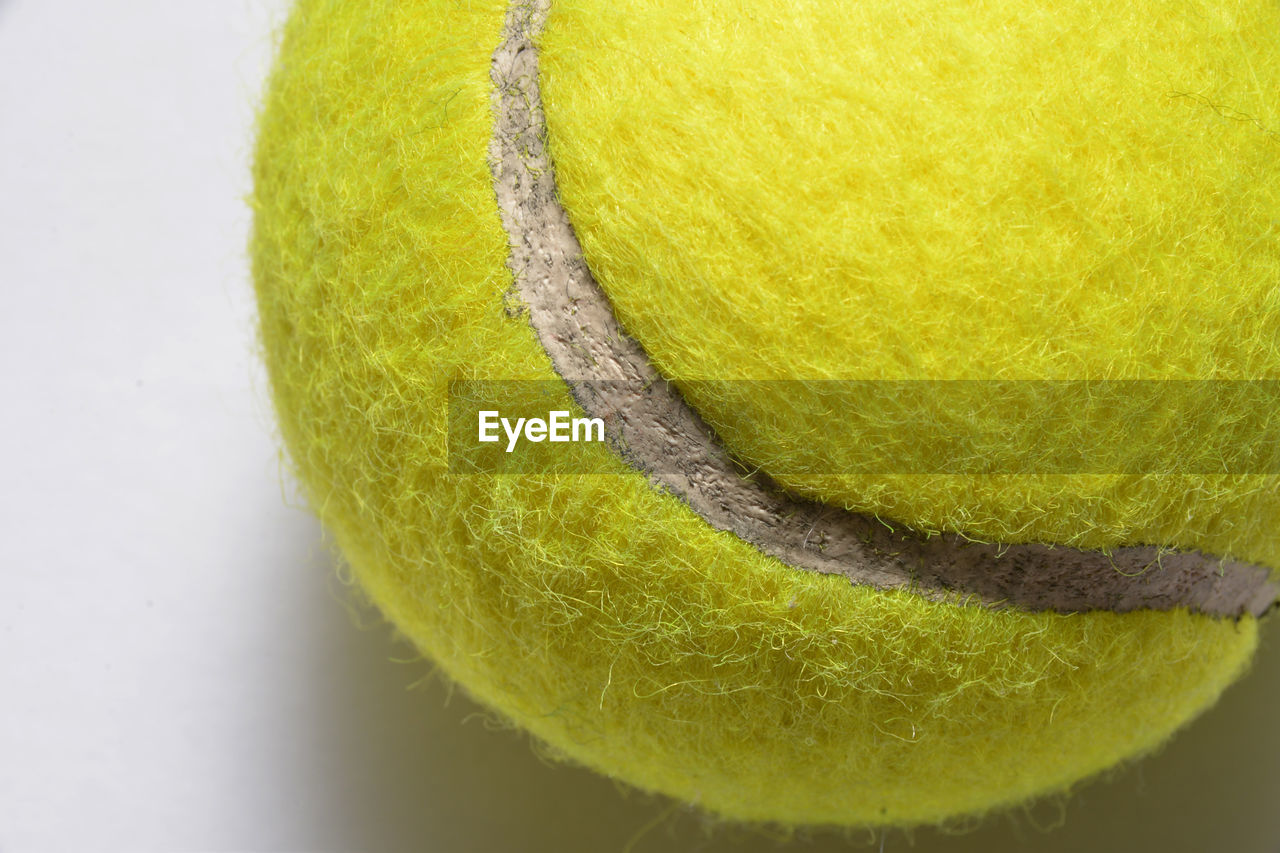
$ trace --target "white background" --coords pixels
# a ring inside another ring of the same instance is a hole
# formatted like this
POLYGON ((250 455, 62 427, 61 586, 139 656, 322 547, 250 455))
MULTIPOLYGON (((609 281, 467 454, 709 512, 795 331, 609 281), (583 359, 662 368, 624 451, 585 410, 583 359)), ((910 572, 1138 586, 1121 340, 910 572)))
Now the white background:
POLYGON ((346 587, 316 524, 298 507, 282 474, 262 370, 257 365, 246 258, 248 167, 254 108, 284 4, 275 0, 118 0, 0 0, 0 598, 0 850, 620 851, 633 840, 636 851, 872 849, 938 851, 1046 850, 1280 851, 1280 652, 1273 624, 1254 673, 1160 755, 1086 786, 1068 803, 1039 804, 1028 816, 1000 818, 961 838, 926 832, 840 838, 828 833, 782 845, 770 834, 706 828, 697 816, 582 771, 542 763, 522 736, 493 728, 478 709, 446 686, 346 587))

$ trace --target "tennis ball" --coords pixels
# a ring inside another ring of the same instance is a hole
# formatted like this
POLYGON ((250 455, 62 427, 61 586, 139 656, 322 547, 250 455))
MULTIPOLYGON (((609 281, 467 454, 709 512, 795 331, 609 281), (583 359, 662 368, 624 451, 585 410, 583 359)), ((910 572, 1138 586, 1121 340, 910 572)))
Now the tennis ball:
POLYGON ((796 824, 911 825, 982 813, 1056 790, 1152 749, 1206 708, 1249 664, 1280 561, 1280 493, 1270 384, 1280 377, 1280 6, 1270 0, 993 0, 989 2, 764 0, 473 0, 301 0, 287 23, 261 117, 254 170, 252 259, 265 355, 280 423, 299 481, 368 594, 400 630, 474 696, 575 762, 732 819, 796 824), (582 440, 552 441, 580 424, 582 440))

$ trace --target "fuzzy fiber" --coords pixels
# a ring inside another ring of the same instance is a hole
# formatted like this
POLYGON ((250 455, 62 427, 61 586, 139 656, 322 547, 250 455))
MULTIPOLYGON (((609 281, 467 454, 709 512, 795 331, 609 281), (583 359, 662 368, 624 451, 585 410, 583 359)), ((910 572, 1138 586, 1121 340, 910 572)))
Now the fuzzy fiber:
MULTIPOLYGON (((486 157, 492 125, 489 65, 503 23, 503 3, 413 0, 301 0, 289 20, 262 114, 255 166, 253 264, 265 354, 282 432, 302 486, 367 591, 399 629, 473 695, 575 761, 731 818, 796 824, 907 825, 978 813, 1054 790, 1150 749, 1210 704, 1249 663, 1258 623, 1171 612, 1039 614, 932 603, 907 592, 886 593, 785 566, 706 523, 609 457, 591 460, 616 476, 455 476, 446 471, 446 386, 454 379, 556 379, 526 320, 503 310, 511 280, 486 157)), ((635 3, 556 2, 546 40, 553 135, 572 124, 578 137, 551 146, 573 162, 565 193, 625 318, 663 367, 690 376, 739 364, 805 372, 830 358, 843 375, 849 344, 891 374, 910 350, 947 375, 964 349, 1009 368, 1041 346, 1102 369, 1085 341, 1145 318, 1169 324, 1116 350, 1113 359, 1187 329, 1187 303, 1124 309, 1129 274, 1197 267, 1213 304, 1203 334, 1156 348, 1179 373, 1218 353, 1225 371, 1271 369, 1258 312, 1275 312, 1275 301, 1232 301, 1217 239, 1239 251, 1230 283, 1259 298, 1248 277, 1275 271, 1274 232, 1228 230, 1249 205, 1274 204, 1275 182, 1199 185, 1190 165, 1171 197, 1146 177, 1153 166, 1108 155, 1093 199, 1051 192, 1072 162, 1043 145, 1020 161, 1015 139, 992 127, 988 171, 1010 168, 919 220, 920 172, 963 176, 983 163, 962 159, 925 164, 965 123, 931 124, 997 93, 957 77, 981 59, 963 50, 949 61, 918 40, 937 28, 907 3, 872 3, 847 22, 815 3, 694 3, 635 3), (853 150, 867 159, 867 186, 883 184, 876 221, 857 220, 863 193, 779 197, 761 186, 823 161, 837 187, 853 150), (1081 305, 1035 336, 1051 298, 1016 304, 1036 277, 1055 295, 1083 256, 1104 277, 1092 287, 1126 322, 1091 319, 1081 305), (1179 253, 1134 255, 1127 241, 1097 255, 1115 233, 1171 235, 1143 216, 1207 209, 1179 253), (912 247, 974 273, 932 303, 931 278, 910 285, 886 272, 912 247), (697 76, 699 67, 723 74, 736 50, 757 58, 765 75, 794 60, 805 91, 697 76), (612 112, 665 111, 671 136, 636 162, 612 112), (890 61, 899 72, 861 81, 864 107, 849 99, 855 68, 828 74, 810 16, 823 27, 827 53, 866 70, 890 61), (812 204, 833 221, 852 217, 881 236, 837 253, 812 204), (879 134, 933 139, 917 157, 868 155, 879 134), (1024 213, 993 246, 977 202, 1024 213), (982 297, 993 264, 1016 259, 1017 286, 982 297), (842 136, 844 152, 813 154, 787 140, 801 134, 842 136), (610 105, 591 105, 587 76, 618 74, 610 105), (704 195, 726 224, 696 224, 683 207, 704 195), (904 89, 910 72, 953 78, 948 91, 904 89), (777 158, 765 174, 734 160, 755 144, 777 158), (594 122, 607 129, 595 168, 585 153, 594 122), (686 187, 676 183, 675 157, 701 161, 686 187), (1058 239, 1032 220, 1051 197, 1058 239), (741 280, 741 303, 724 289, 748 268, 776 278, 741 280), (875 8, 898 42, 867 36, 875 8), (785 54, 795 27, 810 29, 803 53, 785 54), (658 306, 646 321, 634 295, 647 288, 658 306), (1009 201, 1036 162, 1043 180, 1009 201), (785 212, 726 202, 740 192, 785 212), (711 146, 696 116, 723 122, 711 146), (661 191, 630 197, 651 171, 661 191), (1247 342, 1237 347, 1220 326, 1229 318, 1247 342), (733 12, 730 30, 696 25, 733 12), (763 109, 734 99, 756 96, 774 92, 763 109), (945 236, 958 219, 973 227, 962 237, 945 236), (1091 204, 1104 209, 1073 220, 1071 211, 1091 204), (636 63, 617 70, 624 42, 636 63), (647 266, 654 278, 619 283, 647 266)), ((1130 39, 1131 60, 1215 75, 1208 47, 1185 62, 1147 47, 1144 32, 1177 35, 1172 4, 1121 5, 966 4, 986 27, 1037 39, 1049 78, 1084 31, 1130 39), (1050 19, 1026 23, 1034 6, 1050 19)), ((1275 19, 1275 4, 1195 5, 1184 27, 1237 33, 1255 76, 1235 77, 1234 103, 1274 126, 1275 112, 1259 96, 1275 71, 1251 26, 1275 19)), ((1199 87, 1199 97, 1160 100, 1151 117, 1233 147, 1243 175, 1260 175, 1255 125, 1205 105, 1218 95, 1199 87)), ((1246 496, 1235 502, 1209 490, 1174 542, 1216 523, 1250 529, 1274 518, 1274 502, 1246 496)), ((1094 101, 1089 138, 1068 138, 1066 149, 1146 139, 1127 102, 1094 101)), ((1107 508, 1076 487, 1046 538, 1064 541, 1102 527, 1107 508)), ((1072 117, 1084 91, 1007 118, 1085 131, 1072 117)), ((988 484, 970 484, 977 512, 997 521, 1018 499, 988 484)), ((937 512, 898 520, 940 523, 956 510, 937 497, 937 512)), ((1150 489, 1123 512, 1162 506, 1150 489)), ((1165 125, 1155 148, 1187 146, 1165 125)), ((1124 369, 1148 370, 1154 362, 1134 356, 1124 369)), ((1003 109, 992 101, 974 128, 1003 109)))
MULTIPOLYGON (((1033 428, 1009 436, 1008 424, 1072 423, 1073 394, 1056 406, 1040 386, 990 383, 974 387, 974 407, 947 393, 903 413, 868 409, 858 392, 824 380, 1061 380, 1280 379, 1280 4, 1273 0, 882 0, 852 4, 815 0, 556 0, 542 44, 544 99, 559 187, 591 266, 625 327, 740 457, 800 493, 930 530, 958 530, 987 542, 1055 541, 1092 549, 1130 542, 1177 545, 1280 567, 1280 455, 1262 465, 1198 477, 1190 460, 1215 458, 1229 434, 1280 435, 1280 401, 1241 412, 1224 386, 1192 385, 1203 400, 1163 399, 1147 417, 1167 422, 1135 441, 1128 416, 1090 425, 1081 454, 1112 463, 1098 473, 973 477, 932 474, 947 435, 993 436, 969 451, 996 471, 1026 471, 1042 459, 1046 434, 1033 428), (858 435, 890 437, 880 456, 910 453, 901 477, 858 475, 867 448, 848 437, 850 412, 859 412, 858 435), (1171 448, 1175 474, 1146 460, 1157 442, 1171 448), (734 379, 791 381, 734 385, 734 379)), ((1055 452, 1069 454, 1070 429, 1054 434, 1055 452)))

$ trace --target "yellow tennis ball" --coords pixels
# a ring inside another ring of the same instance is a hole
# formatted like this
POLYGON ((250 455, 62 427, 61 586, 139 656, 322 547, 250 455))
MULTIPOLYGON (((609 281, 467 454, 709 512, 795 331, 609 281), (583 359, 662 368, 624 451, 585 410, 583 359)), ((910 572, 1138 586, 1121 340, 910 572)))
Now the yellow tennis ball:
POLYGON ((907 825, 978 813, 1057 790, 1154 747, 1208 706, 1248 665, 1280 562, 1276 382, 1280 364, 1280 7, 1272 0, 993 0, 989 2, 765 0, 301 0, 288 23, 262 115, 255 165, 253 266, 274 403, 300 481, 361 583, 394 624, 472 694, 574 761, 730 818, 800 824, 907 825))

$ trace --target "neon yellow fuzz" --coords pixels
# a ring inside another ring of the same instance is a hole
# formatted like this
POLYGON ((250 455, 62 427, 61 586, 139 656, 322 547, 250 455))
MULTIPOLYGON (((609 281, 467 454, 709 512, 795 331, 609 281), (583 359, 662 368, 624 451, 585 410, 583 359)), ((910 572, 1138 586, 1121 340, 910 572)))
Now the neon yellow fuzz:
MULTIPOLYGON (((1012 379, 1278 379, 1280 368, 1280 7, 1273 0, 1069 1, 553 0, 536 40, 548 153, 583 256, 625 329, 738 457, 793 493, 924 532, 948 531, 983 541, 1099 549, 1150 543, 1280 567, 1280 483, 1274 474, 1036 474, 997 476, 850 473, 866 449, 831 425, 831 403, 782 383, 702 385, 695 380, 1012 379)), ((255 165, 253 260, 263 343, 281 428, 301 484, 365 589, 397 627, 473 695, 574 761, 731 818, 797 824, 906 825, 983 812, 1071 784, 1154 747, 1208 706, 1246 667, 1257 642, 1257 619, 1168 610, 1061 612, 957 603, 795 567, 718 528, 600 444, 575 448, 598 474, 463 474, 449 471, 447 394, 452 381, 560 378, 519 303, 494 182, 494 61, 512 17, 508 2, 301 0, 289 20, 261 118, 255 165)), ((930 434, 904 424, 904 440, 931 454, 930 434)), ((1272 412, 1225 412, 1227 421, 1267 420, 1272 412)), ((565 386, 559 407, 578 411, 565 386)))

